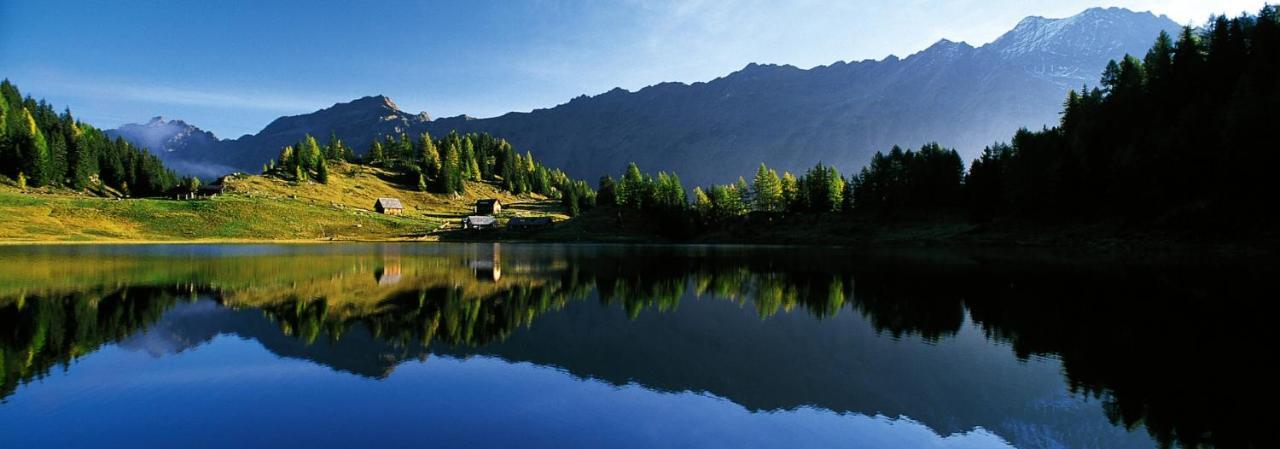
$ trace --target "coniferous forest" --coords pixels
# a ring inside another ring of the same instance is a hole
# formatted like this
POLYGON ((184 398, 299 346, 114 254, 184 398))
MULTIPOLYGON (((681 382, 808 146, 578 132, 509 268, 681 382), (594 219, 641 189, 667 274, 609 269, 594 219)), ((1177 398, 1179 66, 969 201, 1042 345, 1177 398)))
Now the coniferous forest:
POLYGON ((74 118, 68 109, 59 115, 48 103, 23 96, 15 85, 4 79, 0 84, 0 141, 0 173, 15 180, 23 187, 66 187, 78 190, 108 188, 125 195, 144 196, 160 194, 178 184, 178 178, 154 156, 119 138, 112 140, 101 131, 74 118))
POLYGON ((1145 55, 1129 55, 1108 65, 1096 87, 1085 87, 1066 95, 1059 126, 1037 130, 1018 129, 1010 141, 991 144, 966 170, 959 153, 931 142, 914 151, 896 147, 876 154, 865 168, 846 178, 836 168, 819 163, 804 174, 778 173, 763 164, 750 180, 742 176, 733 184, 694 188, 688 200, 676 174, 645 175, 633 163, 618 181, 606 176, 599 181, 599 203, 666 218, 666 228, 679 235, 709 230, 752 213, 834 213, 876 220, 918 219, 952 216, 983 223, 999 220, 1063 223, 1109 222, 1183 230, 1264 231, 1274 222, 1268 210, 1276 189, 1269 173, 1279 163, 1275 137, 1268 131, 1280 106, 1280 19, 1275 6, 1267 6, 1256 15, 1217 16, 1203 29, 1184 28, 1177 37, 1162 32, 1145 55))
POLYGON ((549 168, 536 161, 530 151, 522 155, 507 141, 484 133, 463 135, 452 131, 444 137, 437 139, 424 132, 415 138, 403 133, 370 142, 366 154, 358 157, 353 148, 334 135, 323 146, 309 134, 296 144, 284 147, 277 158, 263 166, 263 174, 298 181, 329 182, 329 162, 340 161, 378 166, 398 174, 404 184, 414 186, 419 190, 444 194, 456 194, 465 192, 466 181, 495 183, 513 194, 536 194, 551 198, 559 198, 571 216, 594 207, 596 194, 585 181, 571 179, 562 170, 549 168))

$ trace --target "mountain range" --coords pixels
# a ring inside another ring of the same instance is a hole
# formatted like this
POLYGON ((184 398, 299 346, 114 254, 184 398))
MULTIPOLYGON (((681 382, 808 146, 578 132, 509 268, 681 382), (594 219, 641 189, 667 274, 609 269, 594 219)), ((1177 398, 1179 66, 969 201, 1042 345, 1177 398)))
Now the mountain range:
POLYGON ((783 170, 801 171, 822 160, 849 174, 863 166, 874 153, 894 146, 915 147, 934 141, 959 150, 966 159, 976 156, 986 144, 1008 139, 1019 127, 1036 128, 1055 125, 1067 91, 1095 83, 1107 62, 1128 54, 1143 55, 1161 30, 1174 34, 1180 26, 1167 17, 1115 8, 1093 8, 1066 19, 1028 17, 993 42, 977 47, 944 39, 906 58, 841 62, 805 69, 787 65, 750 64, 740 70, 704 83, 660 83, 633 92, 619 88, 594 96, 580 96, 555 107, 480 119, 464 116, 432 119, 425 113, 406 113, 384 96, 365 97, 307 114, 278 118, 258 133, 224 141, 181 121, 154 120, 144 125, 126 125, 110 132, 152 150, 181 172, 208 176, 233 170, 256 171, 283 147, 309 133, 324 142, 332 132, 362 152, 373 138, 399 133, 487 132, 511 141, 520 150, 531 150, 542 162, 584 179, 620 173, 628 162, 636 162, 647 171, 675 171, 690 185, 730 182, 741 175, 750 175, 761 161, 783 170))

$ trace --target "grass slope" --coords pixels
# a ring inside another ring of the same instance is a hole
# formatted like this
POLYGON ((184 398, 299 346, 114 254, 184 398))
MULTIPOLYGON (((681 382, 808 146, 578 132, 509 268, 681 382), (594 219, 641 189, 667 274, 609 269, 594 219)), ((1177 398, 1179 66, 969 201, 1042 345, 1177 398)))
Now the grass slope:
POLYGON ((392 174, 377 168, 335 163, 329 184, 301 183, 259 176, 242 175, 226 180, 226 193, 213 198, 192 200, 102 198, 61 190, 35 189, 23 193, 7 180, 0 182, 0 241, 173 241, 196 240, 314 240, 319 239, 372 240, 431 238, 430 233, 443 227, 456 226, 456 220, 469 212, 477 198, 498 198, 511 205, 509 215, 559 215, 555 202, 539 197, 516 197, 488 183, 468 182, 465 195, 443 195, 420 192, 394 181, 392 174), (371 211, 377 197, 399 197, 407 208, 402 216, 387 216, 371 211))

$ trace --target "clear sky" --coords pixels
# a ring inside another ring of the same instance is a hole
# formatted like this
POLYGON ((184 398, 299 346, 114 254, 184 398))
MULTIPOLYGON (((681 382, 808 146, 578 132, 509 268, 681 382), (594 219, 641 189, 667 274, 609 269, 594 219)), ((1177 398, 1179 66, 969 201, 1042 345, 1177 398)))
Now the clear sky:
POLYGON ((1166 15, 1181 23, 1201 24, 1212 13, 1256 12, 1266 0, 795 0, 441 1, 437 2, 243 1, 86 1, 0 0, 0 73, 37 98, 45 98, 57 107, 68 106, 85 121, 106 129, 158 115, 185 120, 225 138, 256 132, 277 116, 303 113, 366 95, 385 94, 408 112, 426 111, 434 117, 464 114, 483 117, 553 106, 581 94, 595 95, 617 86, 632 90, 663 81, 708 81, 753 62, 789 64, 807 68, 843 60, 879 59, 891 54, 906 56, 944 37, 977 45, 989 42, 1027 16, 1066 17, 1093 6, 1119 6, 1166 15))

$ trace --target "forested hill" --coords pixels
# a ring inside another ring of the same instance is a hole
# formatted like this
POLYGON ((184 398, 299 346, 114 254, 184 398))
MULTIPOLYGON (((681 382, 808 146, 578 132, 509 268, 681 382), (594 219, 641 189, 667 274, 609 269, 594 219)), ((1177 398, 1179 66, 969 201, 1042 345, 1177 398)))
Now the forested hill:
POLYGON ((21 187, 67 187, 79 190, 90 189, 105 193, 143 196, 159 194, 177 185, 178 179, 157 157, 121 139, 111 139, 100 130, 76 120, 67 109, 59 115, 50 104, 22 96, 18 88, 6 79, 0 85, 0 145, 0 174, 16 180, 21 187))

